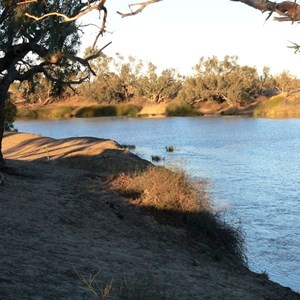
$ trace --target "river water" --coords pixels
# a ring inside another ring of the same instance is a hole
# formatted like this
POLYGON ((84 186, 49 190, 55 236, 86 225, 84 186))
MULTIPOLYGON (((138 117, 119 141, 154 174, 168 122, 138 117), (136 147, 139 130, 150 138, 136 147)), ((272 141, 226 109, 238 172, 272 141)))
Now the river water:
POLYGON ((99 118, 87 119, 16 121, 15 126, 20 131, 36 133, 56 138, 61 138, 75 136, 90 136, 113 139, 122 144, 132 144, 136 146, 135 153, 150 161, 152 155, 158 155, 164 157, 163 164, 180 166, 185 169, 190 176, 206 178, 210 183, 212 196, 215 203, 227 212, 225 214, 228 221, 235 224, 240 223, 245 234, 247 253, 250 269, 259 272, 267 272, 271 279, 300 292, 300 119, 293 119, 275 120, 233 117, 213 118, 194 117, 196 118, 169 118, 155 119, 123 118, 99 118), (165 146, 175 146, 175 151, 169 154, 165 151, 165 146))

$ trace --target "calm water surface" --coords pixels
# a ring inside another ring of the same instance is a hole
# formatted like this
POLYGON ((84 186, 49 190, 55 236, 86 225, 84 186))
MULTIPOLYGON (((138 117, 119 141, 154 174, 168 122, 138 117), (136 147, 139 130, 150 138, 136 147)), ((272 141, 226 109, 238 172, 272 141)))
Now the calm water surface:
POLYGON ((226 215, 230 223, 236 223, 240 222, 246 235, 247 254, 250 268, 258 272, 266 271, 271 279, 300 292, 300 119, 275 120, 243 118, 176 118, 154 119, 103 118, 91 119, 76 119, 52 121, 16 121, 16 127, 21 131, 37 133, 52 137, 59 138, 74 136, 92 136, 116 140, 121 144, 136 144, 136 153, 150 161, 152 155, 159 155, 165 157, 165 164, 182 166, 191 176, 206 178, 211 182, 212 195, 216 203, 226 210, 226 215), (172 153, 165 153, 165 147, 170 145, 175 146, 176 150, 172 153))

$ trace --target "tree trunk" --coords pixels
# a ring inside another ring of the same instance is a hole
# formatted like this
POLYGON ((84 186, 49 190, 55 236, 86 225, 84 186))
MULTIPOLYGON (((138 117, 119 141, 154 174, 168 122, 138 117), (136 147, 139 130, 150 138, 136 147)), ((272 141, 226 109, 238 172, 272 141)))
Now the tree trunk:
POLYGON ((2 148, 2 142, 4 133, 5 125, 5 118, 4 113, 5 101, 6 101, 9 88, 10 85, 13 81, 11 77, 13 77, 8 74, 1 80, 0 81, 0 170, 4 168, 5 166, 5 161, 3 157, 2 148))
POLYGON ((8 94, 3 91, 2 92, 1 84, 0 82, 0 171, 5 166, 5 162, 3 158, 2 149, 2 142, 4 131, 5 118, 4 117, 4 110, 5 102, 7 95, 8 94))

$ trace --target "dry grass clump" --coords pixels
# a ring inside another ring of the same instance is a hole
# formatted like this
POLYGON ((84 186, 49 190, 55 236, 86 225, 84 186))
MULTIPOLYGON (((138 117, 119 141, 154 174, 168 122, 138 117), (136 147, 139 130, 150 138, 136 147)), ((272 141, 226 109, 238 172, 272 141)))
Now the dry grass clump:
POLYGON ((214 259, 219 260, 225 257, 230 257, 242 263, 246 263, 243 244, 243 236, 240 228, 235 228, 225 222, 221 215, 214 208, 210 201, 209 195, 207 191, 207 185, 204 181, 192 182, 183 171, 174 172, 162 167, 157 167, 151 166, 145 171, 131 176, 123 174, 118 177, 115 181, 115 187, 121 195, 130 198, 131 203, 142 207, 154 215, 159 222, 166 223, 173 226, 183 228, 193 237, 193 244, 206 245, 214 259))
POLYGON ((195 185, 190 182, 183 171, 173 172, 165 168, 162 168, 151 166, 144 172, 130 176, 123 174, 120 175, 117 181, 118 183, 118 190, 124 195, 130 196, 132 195, 139 196, 134 198, 133 202, 142 206, 159 210, 166 210, 182 212, 197 212, 209 209, 210 205, 207 197, 203 188, 204 183, 199 182, 201 188, 201 192, 195 185))

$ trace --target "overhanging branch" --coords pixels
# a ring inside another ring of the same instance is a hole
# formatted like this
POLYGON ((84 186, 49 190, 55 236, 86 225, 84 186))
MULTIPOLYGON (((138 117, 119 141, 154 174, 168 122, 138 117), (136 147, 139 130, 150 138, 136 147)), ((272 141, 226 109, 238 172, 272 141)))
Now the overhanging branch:
POLYGON ((130 13, 122 13, 118 11, 117 12, 118 14, 122 16, 122 18, 135 15, 142 12, 148 5, 162 1, 163 0, 151 0, 149 1, 138 3, 129 4, 128 6, 131 11, 130 13), (139 8, 134 11, 131 10, 131 6, 132 7, 135 6, 140 6, 139 8))
POLYGON ((42 20, 48 17, 55 16, 63 18, 64 22, 70 22, 75 21, 88 13, 94 10, 96 10, 100 11, 105 9, 104 5, 106 1, 107 0, 102 0, 98 3, 90 4, 90 3, 86 5, 86 7, 77 14, 73 16, 70 16, 70 17, 64 14, 57 12, 53 12, 45 14, 39 17, 34 15, 28 14, 30 13, 25 13, 25 17, 26 16, 35 20, 38 21, 42 20))
POLYGON ((229 0, 232 1, 237 2, 241 2, 249 6, 259 10, 263 12, 270 12, 269 18, 272 13, 276 13, 281 16, 279 17, 274 17, 274 20, 279 21, 292 21, 290 22, 300 21, 300 5, 295 2, 297 1, 284 1, 280 3, 272 2, 274 1, 262 0, 229 0))

